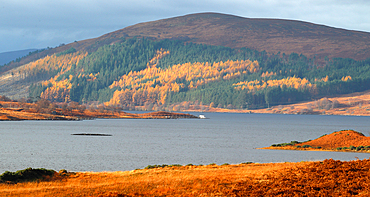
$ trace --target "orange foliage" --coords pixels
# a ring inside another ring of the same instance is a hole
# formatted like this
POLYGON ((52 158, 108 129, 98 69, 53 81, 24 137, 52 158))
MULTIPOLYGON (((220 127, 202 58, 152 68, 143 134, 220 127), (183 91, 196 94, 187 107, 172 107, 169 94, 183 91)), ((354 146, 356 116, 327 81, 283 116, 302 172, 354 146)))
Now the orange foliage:
POLYGON ((265 73, 262 73, 261 77, 269 77, 275 75, 277 74, 271 71, 270 74, 267 70, 265 73))
POLYGON ((167 50, 166 52, 165 50, 161 48, 160 50, 157 50, 155 57, 150 60, 147 65, 147 66, 151 66, 156 65, 159 59, 163 59, 162 58, 170 53, 171 52, 167 50))
POLYGON ((316 81, 320 81, 327 82, 329 79, 329 77, 327 76, 321 79, 315 79, 315 83, 316 81))
POLYGON ((280 87, 282 88, 283 86, 298 89, 306 89, 304 88, 314 89, 316 86, 310 83, 307 79, 303 78, 303 79, 295 77, 289 77, 283 79, 277 80, 273 80, 263 81, 265 80, 259 81, 258 80, 252 81, 245 81, 234 84, 233 85, 235 89, 242 90, 246 89, 250 92, 251 92, 263 89, 267 87, 280 87))
POLYGON ((71 69, 71 64, 75 64, 77 65, 79 61, 87 55, 87 53, 83 53, 77 52, 79 53, 68 54, 60 56, 56 56, 55 54, 50 56, 47 56, 43 58, 27 64, 20 69, 21 74, 25 75, 26 76, 33 75, 41 71, 42 70, 47 71, 51 71, 60 69, 60 71, 56 77, 60 76, 66 72, 71 69))
MULTIPOLYGON (((259 65, 257 61, 252 62, 250 60, 218 62, 210 63, 189 63, 174 65, 172 67, 165 69, 157 68, 152 59, 145 70, 131 72, 126 75, 122 76, 120 80, 113 82, 110 88, 119 87, 123 90, 117 90, 110 101, 105 104, 110 105, 125 104, 133 102, 137 104, 146 102, 164 104, 167 98, 168 92, 179 92, 181 88, 185 88, 192 89, 214 81, 223 80, 227 80, 241 76, 243 74, 253 73, 260 70, 259 65), (183 83, 178 83, 179 80, 189 82, 189 86, 183 83)), ((157 52, 155 60, 169 53, 163 50, 157 52)))
POLYGON ((44 84, 47 83, 46 85, 51 84, 52 86, 47 88, 44 92, 41 93, 40 97, 51 101, 55 101, 63 97, 65 102, 69 102, 70 101, 69 96, 69 92, 72 87, 72 84, 69 82, 72 80, 73 76, 71 74, 68 79, 66 79, 59 81, 55 81, 55 78, 51 78, 50 80, 44 82, 44 84))
MULTIPOLYGON (((42 92, 40 97, 52 101, 69 101, 69 92, 72 86, 70 82, 74 76, 70 75, 69 74, 69 78, 64 79, 57 81, 58 77, 62 75, 71 69, 72 65, 77 65, 81 59, 88 55, 86 53, 77 53, 73 54, 69 54, 57 57, 56 55, 48 56, 35 62, 30 63, 30 65, 24 68, 31 69, 57 70, 60 69, 57 75, 50 79, 42 82, 44 86, 52 85, 49 87, 43 92, 42 92)), ((96 75, 91 74, 92 80, 96 79, 96 75)))
POLYGON ((347 77, 342 77, 342 79, 340 80, 345 81, 352 80, 351 76, 345 76, 347 77))

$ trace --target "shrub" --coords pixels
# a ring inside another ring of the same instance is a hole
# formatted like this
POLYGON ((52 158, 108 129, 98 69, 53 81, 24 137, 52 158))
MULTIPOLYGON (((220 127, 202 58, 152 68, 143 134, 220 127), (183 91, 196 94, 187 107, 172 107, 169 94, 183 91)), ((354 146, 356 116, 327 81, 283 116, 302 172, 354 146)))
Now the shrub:
POLYGON ((149 169, 158 168, 162 168, 167 166, 169 165, 164 164, 162 165, 149 165, 143 169, 149 169))
POLYGON ((358 146, 356 149, 356 151, 359 151, 364 149, 364 146, 358 146))
POLYGON ((303 145, 302 148, 310 148, 312 146, 308 145, 303 145))
POLYGON ((302 142, 297 141, 292 141, 289 143, 284 143, 276 144, 272 144, 271 147, 281 147, 290 146, 294 146, 294 145, 302 142))
POLYGON ((160 165, 149 165, 143 169, 151 169, 158 168, 173 167, 180 167, 183 165, 177 164, 170 165, 164 164, 160 165))
POLYGON ((339 150, 342 150, 342 147, 338 147, 335 149, 339 150))
POLYGON ((12 182, 14 183, 31 181, 42 180, 46 178, 46 177, 50 177, 54 175, 56 172, 53 170, 49 170, 42 168, 37 169, 27 168, 28 169, 20 170, 15 172, 11 172, 7 171, 0 175, 0 182, 12 182))
POLYGON ((290 145, 291 144, 294 145, 300 142, 296 141, 291 141, 290 145))

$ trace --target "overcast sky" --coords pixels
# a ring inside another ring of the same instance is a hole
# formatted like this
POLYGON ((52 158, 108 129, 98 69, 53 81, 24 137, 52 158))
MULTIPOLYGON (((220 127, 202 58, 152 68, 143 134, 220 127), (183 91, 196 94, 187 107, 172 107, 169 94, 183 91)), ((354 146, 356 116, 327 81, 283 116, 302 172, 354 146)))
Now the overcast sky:
POLYGON ((62 43, 68 44, 75 41, 98 37, 102 35, 137 23, 151 21, 194 13, 207 12, 216 12, 252 18, 274 18, 300 20, 340 28, 370 32, 370 0, 103 0, 0 0, 0 53, 10 51, 34 48, 38 49, 57 46, 62 43))

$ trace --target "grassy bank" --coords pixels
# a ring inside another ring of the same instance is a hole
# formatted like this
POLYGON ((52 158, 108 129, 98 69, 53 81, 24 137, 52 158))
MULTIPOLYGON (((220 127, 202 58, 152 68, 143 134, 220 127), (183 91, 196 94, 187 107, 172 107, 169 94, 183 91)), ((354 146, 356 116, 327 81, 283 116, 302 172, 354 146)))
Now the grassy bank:
POLYGON ((0 196, 7 196, 121 196, 277 196, 281 195, 288 196, 347 196, 359 194, 363 196, 369 195, 370 160, 361 160, 346 162, 331 160, 326 160, 321 162, 310 162, 284 163, 223 165, 191 166, 157 166, 153 168, 122 172, 87 172, 69 173, 63 176, 56 176, 44 181, 19 183, 15 184, 0 183, 0 196))

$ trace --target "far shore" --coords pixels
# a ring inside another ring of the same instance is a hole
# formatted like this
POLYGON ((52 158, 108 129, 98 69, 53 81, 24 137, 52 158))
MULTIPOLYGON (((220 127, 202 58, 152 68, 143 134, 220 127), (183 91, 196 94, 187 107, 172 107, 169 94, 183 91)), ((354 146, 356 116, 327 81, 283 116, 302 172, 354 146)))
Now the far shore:
POLYGON ((195 108, 191 108, 186 110, 181 110, 184 112, 211 112, 234 113, 248 113, 271 114, 283 114, 314 115, 332 115, 355 116, 370 116, 370 91, 363 92, 358 92, 350 94, 342 95, 335 97, 322 98, 317 100, 284 105, 275 105, 268 108, 256 109, 232 109, 218 108, 207 106, 203 106, 195 108), (326 103, 328 106, 322 106, 322 103, 326 103))

